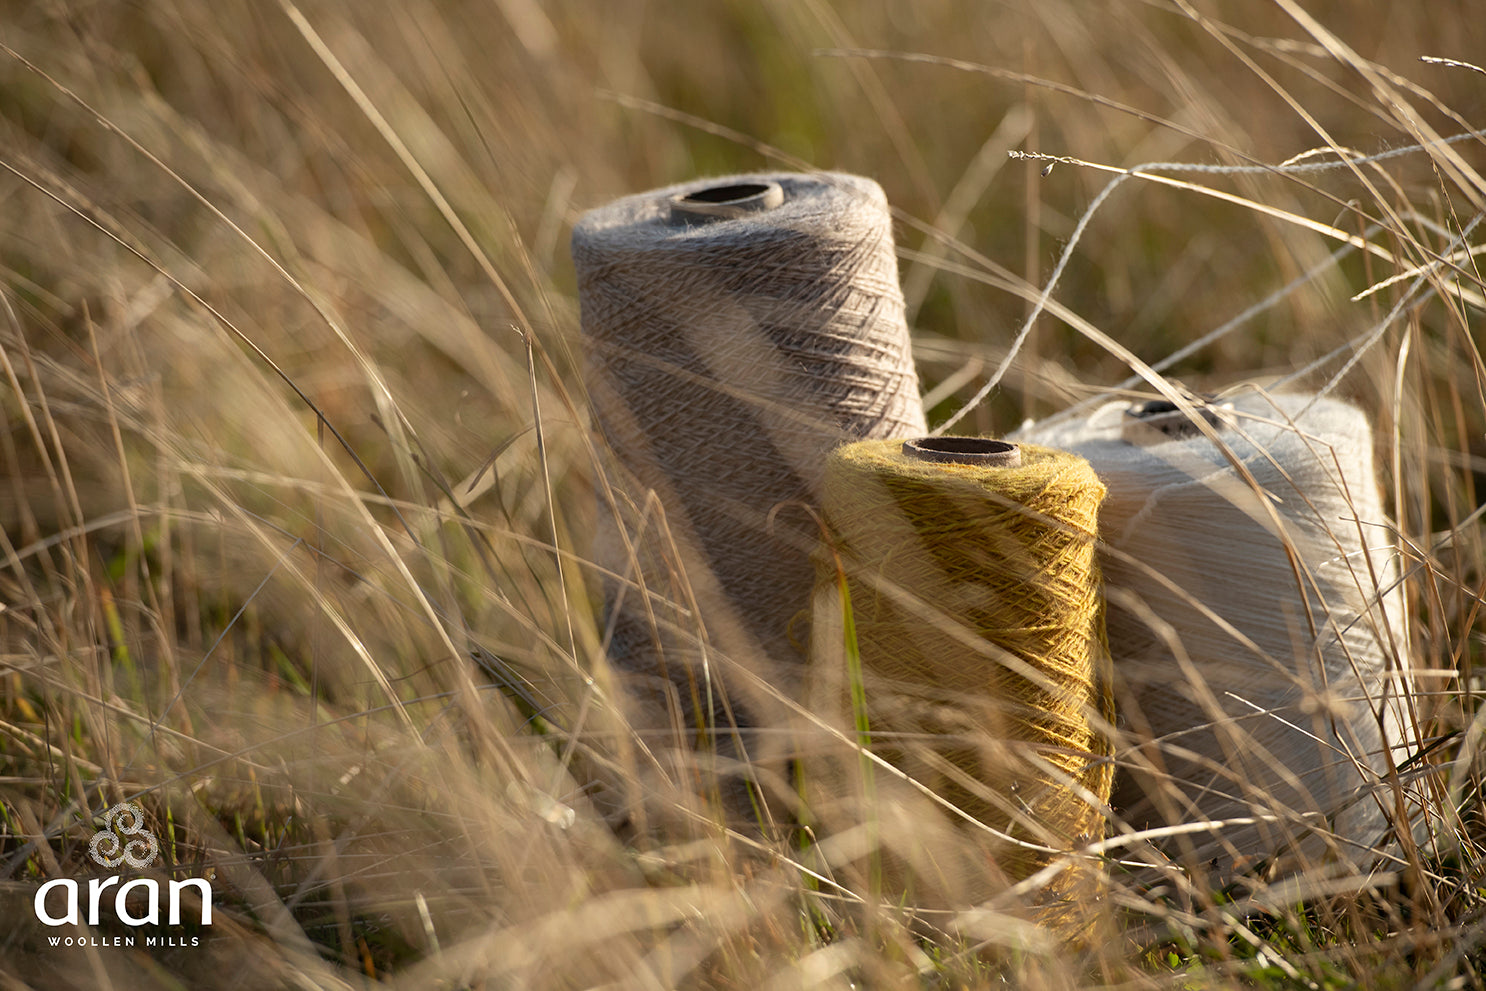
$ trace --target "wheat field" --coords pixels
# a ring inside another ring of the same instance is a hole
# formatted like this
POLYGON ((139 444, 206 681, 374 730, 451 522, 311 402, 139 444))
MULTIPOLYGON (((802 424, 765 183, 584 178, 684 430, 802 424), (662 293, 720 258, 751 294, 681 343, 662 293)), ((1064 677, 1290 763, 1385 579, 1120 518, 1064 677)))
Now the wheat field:
POLYGON ((1468 0, 1409 5, 1326 2, 849 0, 256 2, 7 0, 0 5, 0 978, 4 988, 1137 988, 1458 988, 1486 982, 1486 838, 1481 777, 1486 376, 1481 218, 1486 215, 1486 21, 1468 0), (604 658, 600 570, 589 556, 604 460, 591 433, 569 233, 579 214, 622 195, 704 175, 764 169, 852 171, 880 182, 894 208, 900 270, 929 422, 992 435, 1099 396, 1144 395, 1132 357, 1198 393, 1244 382, 1328 391, 1370 415, 1384 500, 1397 526, 1418 688, 1406 767, 1390 784, 1392 830, 1365 872, 1323 890, 1257 874, 1227 886, 1117 885, 1100 911, 1099 937, 1066 947, 1010 919, 988 939, 922 924, 909 906, 834 877, 796 830, 740 829, 707 802, 708 784, 655 774, 604 658), (89 845, 113 805, 139 805, 160 847, 159 878, 208 877, 216 896, 211 926, 182 923, 162 945, 120 945, 117 919, 95 925, 84 945, 56 946, 33 906, 48 879, 89 876, 89 845), (1054 306, 1026 322, 1055 272, 1054 306), (642 811, 617 818, 601 790, 642 811))

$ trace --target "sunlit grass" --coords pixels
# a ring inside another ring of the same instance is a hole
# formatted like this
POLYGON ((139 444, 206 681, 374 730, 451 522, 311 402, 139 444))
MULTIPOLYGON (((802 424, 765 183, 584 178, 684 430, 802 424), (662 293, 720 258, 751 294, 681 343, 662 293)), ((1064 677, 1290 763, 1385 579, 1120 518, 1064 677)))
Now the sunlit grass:
POLYGON ((1371 156, 1478 129, 1486 75, 1419 56, 1473 59, 1486 31, 1465 2, 1361 18, 1344 5, 1256 7, 1228 25, 1204 5, 736 3, 647 7, 506 1, 490 5, 10 4, 0 30, 0 765, 0 971, 16 986, 582 987, 1119 986, 1348 988, 1479 984, 1482 873, 1481 712, 1486 366, 1481 353, 1481 141, 1474 137, 1348 168, 1288 172, 1254 167, 1371 156), (770 808, 774 829, 724 824, 705 762, 680 767, 629 717, 607 669, 590 535, 609 493, 587 427, 567 233, 581 209, 695 174, 766 166, 839 168, 873 176, 897 209, 901 258, 931 422, 942 425, 997 374, 997 384, 953 429, 992 432, 1106 395, 1284 380, 1360 402, 1374 417, 1384 494, 1396 519, 1420 669, 1416 761, 1401 768, 1394 829, 1375 876, 1291 902, 1260 873, 1221 890, 1134 885, 1112 864, 1111 939, 1074 950, 1050 949, 1005 920, 961 930, 854 877, 858 836, 814 836, 800 808, 770 808), (201 949, 54 951, 37 930, 30 895, 45 878, 85 874, 96 817, 117 801, 138 800, 165 841, 162 870, 214 877, 221 911, 201 949), (1156 161, 1229 169, 1123 171, 1156 161))

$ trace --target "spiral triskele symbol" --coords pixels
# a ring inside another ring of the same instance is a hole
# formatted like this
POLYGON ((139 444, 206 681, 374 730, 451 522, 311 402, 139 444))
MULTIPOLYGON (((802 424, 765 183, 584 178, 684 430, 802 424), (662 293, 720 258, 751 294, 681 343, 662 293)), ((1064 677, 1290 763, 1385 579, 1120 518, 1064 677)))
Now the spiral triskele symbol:
POLYGON ((144 827, 144 812, 138 805, 133 803, 120 803, 109 809, 104 818, 104 828, 95 834, 89 845, 90 856, 103 867, 115 867, 124 862, 136 869, 147 868, 159 855, 158 839, 144 827))

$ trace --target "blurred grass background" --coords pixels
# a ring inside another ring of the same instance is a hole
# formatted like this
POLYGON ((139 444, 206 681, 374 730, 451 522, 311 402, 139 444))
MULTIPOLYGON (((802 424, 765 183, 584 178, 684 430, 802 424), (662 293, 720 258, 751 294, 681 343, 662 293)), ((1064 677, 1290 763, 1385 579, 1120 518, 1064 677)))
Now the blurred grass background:
MULTIPOLYGON (((1000 361, 1107 172, 1006 157, 1014 149, 1105 163, 1275 164, 1328 145, 1371 154, 1486 125, 1486 74, 1419 56, 1481 61, 1486 25, 1471 3, 793 2, 155 2, 0 4, 0 774, 0 943, 7 986, 356 986, 376 980, 416 987, 1047 985, 1375 987, 1478 984, 1482 913, 1476 707, 1482 646, 1480 497, 1486 438, 1478 256, 1454 254, 1336 387, 1375 413, 1384 483, 1408 551, 1418 641, 1439 705, 1431 804, 1411 810, 1425 842, 1386 887, 1252 922, 1213 903, 1180 910, 1151 903, 1124 936, 1083 957, 1033 952, 997 966, 889 925, 859 927, 775 848, 765 853, 703 821, 684 837, 616 836, 584 803, 588 766, 625 778, 637 757, 607 695, 586 561, 594 471, 578 364, 576 299, 566 236, 578 213, 620 195, 699 175, 769 167, 837 168, 874 177, 893 203, 918 363, 934 423, 956 411, 1000 361), (62 953, 43 947, 29 904, 38 880, 80 870, 97 814, 135 797, 165 831, 170 870, 215 873, 225 906, 204 950, 62 953)), ((1486 207, 1479 139, 1349 172, 1187 177, 1275 212, 1134 179, 1106 200, 1075 248, 1054 298, 1151 363, 1256 306, 1252 319, 1168 370, 1198 390, 1278 378, 1343 349, 1295 384, 1319 388, 1409 289, 1407 281, 1353 296, 1442 253, 1486 207), (1293 216, 1371 241, 1272 301, 1341 245, 1293 216)), ((997 432, 1112 388, 1129 374, 1121 360, 1045 315, 999 387, 958 429, 997 432)))

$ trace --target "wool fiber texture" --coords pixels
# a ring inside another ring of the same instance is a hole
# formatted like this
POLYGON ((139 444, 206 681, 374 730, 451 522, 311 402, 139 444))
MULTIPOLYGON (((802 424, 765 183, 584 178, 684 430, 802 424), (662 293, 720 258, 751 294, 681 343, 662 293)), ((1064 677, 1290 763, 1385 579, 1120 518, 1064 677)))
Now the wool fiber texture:
POLYGON ((1217 422, 1218 443, 1194 431, 1179 437, 1130 430, 1129 404, 1112 402, 1084 419, 1024 428, 1017 438, 1062 447, 1086 458, 1110 491, 1101 515, 1101 565, 1109 595, 1108 627, 1121 723, 1126 735, 1115 805, 1120 817, 1135 828, 1213 821, 1225 824, 1168 840, 1166 852, 1192 865, 1246 868, 1262 860, 1295 868, 1365 861, 1385 828, 1387 747, 1401 746, 1408 653, 1397 552, 1376 481, 1369 418, 1345 402, 1299 395, 1266 396, 1256 393, 1235 398, 1217 422))
MULTIPOLYGON (((1100 865, 1073 852, 1102 838, 1112 777, 1108 659, 1095 546, 1103 486, 1083 458, 1023 444, 1021 467, 992 467, 929 463, 905 457, 898 442, 870 441, 847 446, 832 454, 827 470, 824 507, 831 540, 818 557, 813 695, 821 712, 869 747, 917 783, 910 787, 880 767, 864 769, 875 799, 865 813, 880 820, 882 855, 912 904, 968 909, 1053 866, 1025 896, 1000 906, 1063 927, 1083 915, 1099 891, 1100 865), (923 788, 948 804, 926 803, 923 788)), ((827 784, 822 805, 828 817, 834 791, 845 799, 843 818, 851 822, 854 789, 827 784)), ((841 771, 824 770, 825 782, 842 781, 841 771)))
POLYGON ((603 507, 593 557, 617 576, 604 590, 610 657, 662 720, 707 749, 713 739, 729 757, 742 757, 732 726, 777 722, 779 693, 797 700, 802 681, 813 573, 809 555, 820 533, 814 517, 827 452, 844 441, 924 432, 924 422, 899 283, 888 204, 876 183, 850 174, 770 174, 702 179, 625 198, 583 215, 573 233, 588 387, 596 426, 613 458, 608 474, 621 496, 617 514, 603 507), (673 198, 725 187, 775 182, 784 192, 780 206, 736 218, 677 217, 673 198), (728 661, 744 665, 757 679, 727 677, 728 661))

